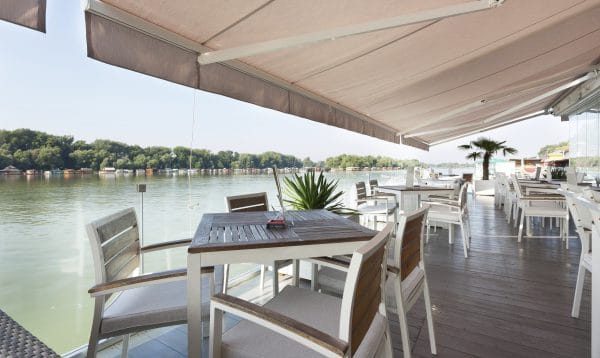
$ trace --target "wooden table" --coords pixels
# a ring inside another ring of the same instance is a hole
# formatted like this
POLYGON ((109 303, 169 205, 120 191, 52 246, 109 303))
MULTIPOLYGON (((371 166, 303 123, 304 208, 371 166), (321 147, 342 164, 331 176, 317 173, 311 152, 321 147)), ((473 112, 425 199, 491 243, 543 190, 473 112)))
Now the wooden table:
MULTIPOLYGON (((417 186, 409 187, 402 185, 397 185, 395 186, 379 186, 378 190, 382 192, 396 194, 400 204, 400 209, 406 212, 410 212, 419 208, 421 199, 430 195, 450 195, 454 193, 454 187, 426 186, 417 186)), ((448 183, 452 185, 454 183, 448 183)))
POLYGON ((275 216, 275 212, 257 212, 204 214, 188 250, 188 348, 189 357, 199 357, 201 353, 201 290, 200 267, 207 266, 251 262, 268 262, 276 260, 292 259, 349 254, 353 252, 374 236, 376 232, 326 210, 313 210, 311 211, 289 211, 286 215, 288 222, 293 220, 293 226, 281 229, 266 229, 265 221, 275 216))

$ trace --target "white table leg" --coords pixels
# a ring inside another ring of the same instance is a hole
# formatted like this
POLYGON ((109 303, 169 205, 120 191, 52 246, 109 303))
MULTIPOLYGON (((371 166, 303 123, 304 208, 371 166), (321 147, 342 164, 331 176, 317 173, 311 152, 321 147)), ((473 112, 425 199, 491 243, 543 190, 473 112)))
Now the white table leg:
MULTIPOLYGON (((600 272, 596 272, 591 275, 592 281, 592 301, 591 344, 591 354, 592 358, 600 358, 600 272)), ((592 267, 598 271, 600 267, 600 252, 597 252, 592 255, 592 267)), ((600 238, 595 230, 592 232, 592 239, 593 245, 599 246, 600 238)))
POLYGON ((188 305, 187 309, 188 329, 188 357, 201 357, 202 330, 201 313, 201 296, 201 254, 188 254, 187 285, 187 295, 188 305))

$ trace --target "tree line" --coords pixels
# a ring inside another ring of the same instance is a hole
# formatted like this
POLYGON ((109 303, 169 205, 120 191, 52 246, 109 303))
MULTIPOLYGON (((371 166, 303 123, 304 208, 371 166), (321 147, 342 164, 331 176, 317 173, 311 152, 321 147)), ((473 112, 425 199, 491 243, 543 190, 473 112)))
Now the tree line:
MULTIPOLYGON (((90 168, 97 170, 107 167, 114 167, 118 169, 175 168, 188 168, 190 164, 190 149, 180 146, 173 148, 154 146, 143 148, 137 145, 129 145, 120 142, 102 139, 96 140, 91 143, 79 140, 75 141, 72 136, 58 136, 28 129, 17 129, 13 131, 0 130, 0 168, 12 165, 21 170, 30 169, 42 170, 72 168, 90 168)), ((260 154, 239 153, 231 151, 221 151, 214 153, 205 149, 194 149, 191 153, 191 168, 203 169, 267 168, 276 165, 280 167, 302 167, 302 160, 293 156, 274 152, 267 152, 260 154)))
POLYGON ((75 141, 73 137, 68 135, 58 136, 28 129, 0 130, 0 169, 12 165, 21 170, 31 169, 42 170, 73 168, 89 168, 97 170, 107 167, 113 167, 119 169, 142 169, 189 168, 204 169, 224 169, 269 168, 275 165, 280 168, 321 167, 341 168, 348 167, 404 167, 421 164, 416 160, 401 160, 378 156, 339 155, 320 162, 314 162, 307 158, 301 159, 294 156, 270 151, 260 154, 239 153, 232 151, 224 151, 212 152, 206 149, 191 149, 180 146, 172 148, 160 146, 142 147, 104 139, 99 139, 90 143, 80 140, 75 141))
POLYGON ((360 168, 369 167, 396 167, 405 168, 411 166, 426 166, 426 164, 422 163, 415 159, 404 160, 381 156, 361 156, 344 154, 333 157, 330 157, 325 160, 325 166, 331 168, 362 167, 360 168))

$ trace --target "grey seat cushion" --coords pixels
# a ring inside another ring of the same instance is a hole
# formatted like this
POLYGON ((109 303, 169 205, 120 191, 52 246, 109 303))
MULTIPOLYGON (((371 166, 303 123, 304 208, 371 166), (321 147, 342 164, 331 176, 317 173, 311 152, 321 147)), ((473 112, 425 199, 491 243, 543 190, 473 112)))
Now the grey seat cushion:
MULTIPOLYGON (((322 356, 312 350, 282 335, 248 321, 244 320, 223 334, 222 344, 222 357, 229 357, 318 357, 322 356)), ((338 337, 339 323, 341 304, 341 299, 331 296, 320 294, 307 289, 302 289, 287 285, 283 291, 263 306, 316 328, 334 337, 338 337)))
MULTIPOLYGON (((187 280, 182 280, 159 284, 150 285, 124 291, 111 303, 105 311, 100 330, 102 336, 118 333, 127 333, 167 325, 187 322, 187 280)), ((211 295, 208 277, 203 274, 202 283, 202 320, 208 322, 210 311, 210 299, 211 295)), ((215 292, 220 292, 222 285, 222 269, 216 270, 215 292)))

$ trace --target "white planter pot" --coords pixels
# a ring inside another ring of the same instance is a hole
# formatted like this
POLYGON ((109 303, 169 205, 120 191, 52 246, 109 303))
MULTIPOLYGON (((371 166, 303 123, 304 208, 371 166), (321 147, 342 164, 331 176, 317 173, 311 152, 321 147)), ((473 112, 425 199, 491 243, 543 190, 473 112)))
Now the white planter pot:
POLYGON ((474 191, 476 195, 490 196, 494 196, 495 182, 494 180, 473 180, 474 191))

